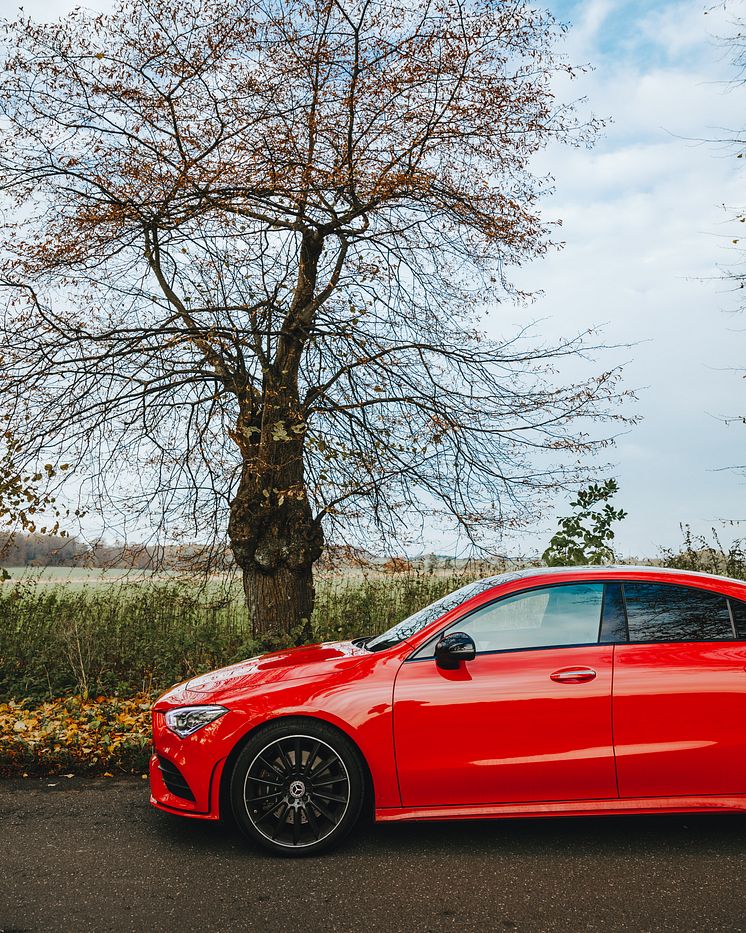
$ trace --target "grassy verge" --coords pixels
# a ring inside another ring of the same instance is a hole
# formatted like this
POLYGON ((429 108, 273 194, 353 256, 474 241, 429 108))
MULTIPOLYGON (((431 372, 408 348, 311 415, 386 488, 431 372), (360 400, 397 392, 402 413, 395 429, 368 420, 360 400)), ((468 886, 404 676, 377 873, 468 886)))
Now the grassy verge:
MULTIPOLYGON (((293 642, 293 638, 279 636, 261 641, 253 639, 242 596, 237 587, 200 587, 189 579, 164 582, 97 586, 77 588, 19 583, 0 586, 0 699, 50 700, 62 696, 130 696, 142 693, 154 694, 190 676, 293 642)), ((317 602, 312 624, 312 641, 335 640, 376 633, 480 574, 477 570, 469 574, 408 573, 388 575, 321 578, 317 586, 317 602)))

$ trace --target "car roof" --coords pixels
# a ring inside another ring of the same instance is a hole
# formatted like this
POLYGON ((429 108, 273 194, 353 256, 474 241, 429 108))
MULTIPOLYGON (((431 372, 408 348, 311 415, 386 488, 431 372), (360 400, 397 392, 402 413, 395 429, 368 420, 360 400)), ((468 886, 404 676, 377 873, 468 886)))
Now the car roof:
POLYGON ((699 580, 706 584, 716 581, 746 588, 746 581, 719 575, 690 570, 650 565, 609 564, 611 565, 588 565, 561 567, 530 567, 498 574, 479 581, 487 585, 498 585, 522 579, 536 577, 571 576, 576 574, 583 577, 594 575, 617 578, 627 576, 638 578, 642 576, 659 577, 679 577, 688 579, 693 582, 699 580))

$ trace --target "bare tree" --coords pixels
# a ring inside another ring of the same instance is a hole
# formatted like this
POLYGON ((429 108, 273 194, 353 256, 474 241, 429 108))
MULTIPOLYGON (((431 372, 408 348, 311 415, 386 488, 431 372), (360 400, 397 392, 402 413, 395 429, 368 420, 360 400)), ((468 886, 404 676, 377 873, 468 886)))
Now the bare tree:
MULTIPOLYGON (((729 15, 729 34, 719 37, 719 43, 734 68, 734 76, 729 91, 734 92, 746 86, 746 15, 729 15)), ((746 127, 729 127, 724 129, 718 138, 705 141, 715 143, 720 148, 724 147, 732 152, 736 159, 746 158, 746 127)), ((743 268, 743 263, 739 262, 727 273, 738 289, 746 288, 746 273, 743 268)), ((731 206, 726 207, 735 221, 746 224, 746 206, 731 206)), ((720 9, 729 14, 733 9, 739 10, 741 5, 737 3, 730 3, 726 0, 722 0, 705 13, 720 9)), ((743 237, 732 239, 732 244, 742 251, 743 237)))
POLYGON ((535 341, 526 330, 488 341, 478 320, 511 292, 504 270, 546 252, 550 241, 536 204, 549 183, 530 174, 530 158, 551 139, 584 143, 596 129, 553 98, 552 76, 570 70, 552 51, 561 26, 524 0, 181 0, 124 0, 112 15, 92 16, 79 10, 55 24, 6 23, 7 58, 0 85, 3 118, 0 173, 10 223, 2 240, 2 280, 10 291, 0 333, 0 397, 29 457, 65 453, 93 504, 110 516, 117 508, 142 516, 167 532, 219 542, 226 528, 256 631, 291 629, 312 613, 312 568, 326 541, 400 536, 416 517, 449 517, 476 543, 530 515, 550 489, 578 480, 582 457, 604 443, 587 433, 592 419, 613 415, 619 398, 616 371, 570 385, 556 384, 555 362, 584 351, 587 335, 552 345, 535 341))

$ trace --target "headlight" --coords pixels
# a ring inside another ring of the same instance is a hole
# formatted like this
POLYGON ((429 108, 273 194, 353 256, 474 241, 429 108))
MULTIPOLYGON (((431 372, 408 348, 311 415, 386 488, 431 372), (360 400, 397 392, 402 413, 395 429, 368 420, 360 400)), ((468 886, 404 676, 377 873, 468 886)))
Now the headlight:
POLYGON ((217 705, 205 705, 182 707, 170 710, 165 715, 165 721, 167 728, 183 738, 193 733, 228 712, 227 708, 217 705))

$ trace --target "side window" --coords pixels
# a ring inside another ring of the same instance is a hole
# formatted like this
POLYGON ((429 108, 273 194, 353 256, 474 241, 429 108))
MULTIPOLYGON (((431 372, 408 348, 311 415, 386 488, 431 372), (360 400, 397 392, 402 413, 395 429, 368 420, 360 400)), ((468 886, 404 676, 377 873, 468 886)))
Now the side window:
POLYGON ((473 637, 478 652, 594 643, 598 642, 603 592, 603 584, 572 584, 540 588, 508 597, 479 609, 462 621, 457 622, 448 630, 466 632, 473 637))
POLYGON ((651 583, 624 583, 624 589, 630 642, 701 641, 723 640, 734 639, 727 599, 720 594, 688 587, 651 583))

